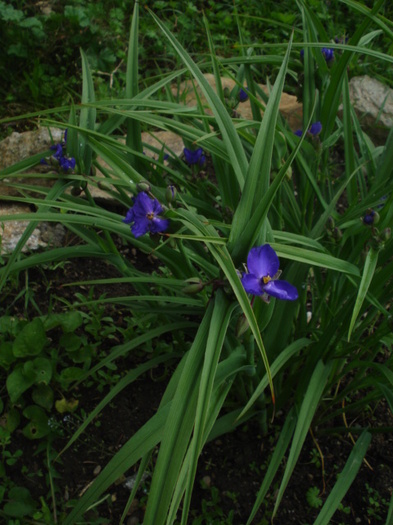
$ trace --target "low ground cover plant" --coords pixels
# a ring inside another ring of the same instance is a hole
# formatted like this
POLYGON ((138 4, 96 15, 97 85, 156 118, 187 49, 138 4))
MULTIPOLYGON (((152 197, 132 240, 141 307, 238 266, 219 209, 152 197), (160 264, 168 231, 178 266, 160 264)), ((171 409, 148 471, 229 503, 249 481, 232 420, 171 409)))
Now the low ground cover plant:
MULTIPOLYGON (((109 487, 132 468, 137 468, 136 480, 119 522, 123 522, 146 472, 151 473, 144 512, 144 524, 188 523, 198 461, 206 443, 256 419, 264 433, 278 414, 283 414, 273 453, 262 475, 253 507, 245 522, 251 524, 275 482, 277 496, 267 516, 275 518, 309 433, 330 432, 351 437, 354 443, 343 469, 326 494, 307 493, 310 505, 318 510, 314 525, 330 524, 365 459, 373 434, 383 431, 362 416, 366 408, 384 403, 387 411, 392 409, 392 321, 390 312, 392 263, 392 131, 383 146, 375 146, 361 127, 349 99, 347 67, 361 54, 390 66, 392 57, 371 47, 376 37, 392 38, 392 23, 380 14, 382 0, 368 8, 354 2, 344 2, 364 18, 347 41, 334 42, 308 3, 298 1, 302 43, 294 43, 293 35, 280 45, 280 54, 265 54, 266 47, 243 45, 236 57, 218 58, 207 18, 203 19, 210 51, 209 60, 198 64, 154 12, 149 14, 182 66, 140 90, 138 79, 139 4, 134 5, 128 50, 125 94, 117 99, 97 100, 87 56, 82 50, 83 89, 81 103, 44 112, 45 124, 60 126, 67 132, 61 144, 4 170, 0 175, 20 196, 6 199, 26 201, 37 208, 31 221, 13 253, 5 258, 0 271, 0 287, 5 290, 12 277, 35 266, 90 257, 113 266, 120 276, 104 282, 131 285, 134 293, 113 297, 79 297, 57 320, 61 345, 69 359, 66 367, 53 347, 47 344, 51 315, 16 322, 4 316, 0 327, 7 359, 0 362, 7 380, 1 407, 7 418, 21 403, 24 418, 40 414, 40 425, 52 408, 37 402, 43 392, 67 389, 61 378, 66 374, 71 383, 112 367, 119 359, 141 351, 144 359, 114 384, 71 436, 62 453, 77 442, 102 410, 122 389, 162 362, 171 363, 169 382, 153 416, 118 450, 79 499, 57 504, 55 496, 38 511, 20 487, 5 486, 1 497, 8 505, 2 515, 15 517, 15 502, 19 496, 27 501, 21 517, 40 512, 40 519, 77 523, 94 507, 98 513, 109 487), (110 304, 129 311, 141 329, 132 335, 124 329, 120 342, 93 363, 80 332, 84 323, 78 308, 92 308, 110 304), (71 245, 25 255, 21 250, 39 221, 61 222, 77 241, 71 245), (300 130, 291 130, 279 112, 279 102, 288 77, 296 78, 302 90, 303 124, 300 130), (142 142, 141 131, 172 130, 184 140, 184 152, 179 157, 165 145, 156 149, 142 142), (42 161, 47 165, 51 187, 20 182, 19 175, 42 161), (196 104, 188 108, 169 88, 184 78, 193 79, 196 104), (261 63, 275 64, 279 70, 267 96, 254 79, 261 63), (155 257, 156 266, 144 271, 130 262, 124 244, 155 257), (108 210, 92 198, 91 187, 103 188, 117 205, 108 210), (238 119, 236 106, 249 98, 253 119, 238 119), (232 93, 222 89, 222 76, 235 80, 232 93), (28 409, 26 393, 31 391, 39 409, 28 409), (159 341, 156 352, 144 351, 144 343, 159 341), (206 70, 215 74, 216 90, 205 79, 206 70), (339 164, 332 153, 341 152, 339 164)), ((389 524, 393 511, 391 502, 385 520, 389 524)), ((97 279, 78 284, 97 286, 97 279)), ((56 466, 57 455, 46 462, 56 466)), ((1 220, 16 220, 11 214, 1 220)))

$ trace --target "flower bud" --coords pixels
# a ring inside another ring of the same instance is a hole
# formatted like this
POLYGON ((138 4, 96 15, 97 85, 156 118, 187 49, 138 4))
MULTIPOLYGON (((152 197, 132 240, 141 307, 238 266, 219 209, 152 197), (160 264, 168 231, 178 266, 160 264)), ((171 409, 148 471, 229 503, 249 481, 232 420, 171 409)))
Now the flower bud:
POLYGON ((335 221, 333 217, 329 216, 326 223, 326 227, 330 230, 333 230, 335 226, 335 221))
POLYGON ((364 224, 368 226, 372 226, 378 223, 380 218, 379 213, 371 209, 369 209, 366 214, 362 219, 363 223, 364 224))
POLYGON ((334 239, 338 241, 341 240, 342 236, 343 236, 342 232, 339 228, 335 227, 332 231, 332 235, 334 239))
POLYGON ((151 191, 151 187, 149 183, 147 181, 143 181, 138 183, 137 182, 136 188, 137 186, 137 190, 143 192, 148 193, 151 191))
POLYGON ((167 203, 169 204, 173 203, 176 201, 177 191, 175 186, 173 185, 168 185, 166 191, 165 195, 167 203))
POLYGON ((83 191, 83 189, 79 186, 74 186, 71 190, 71 195, 75 196, 79 196, 83 191))
POLYGON ((249 328, 249 323, 247 319, 243 313, 239 318, 236 325, 235 332, 236 337, 241 337, 249 328))
POLYGON ((390 239, 391 235, 391 228, 389 227, 387 228, 385 228, 381 233, 381 239, 384 241, 388 241, 390 239))
POLYGON ((186 285, 182 290, 185 293, 192 295, 194 295, 202 291, 205 285, 204 284, 199 278, 190 278, 185 281, 186 285))

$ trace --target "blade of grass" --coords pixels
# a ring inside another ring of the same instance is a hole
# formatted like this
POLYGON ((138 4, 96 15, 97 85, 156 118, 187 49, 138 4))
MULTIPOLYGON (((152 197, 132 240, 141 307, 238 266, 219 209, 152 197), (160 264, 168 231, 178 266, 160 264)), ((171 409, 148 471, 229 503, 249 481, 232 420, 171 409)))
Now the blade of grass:
POLYGON ((325 502, 317 518, 314 523, 314 525, 329 525, 331 519, 355 478, 359 470, 366 453, 371 440, 371 434, 365 431, 360 436, 352 450, 343 470, 339 476, 337 481, 325 502))
POLYGON ((285 490, 288 484, 290 478, 294 470, 312 421, 324 390, 327 379, 331 370, 331 364, 326 365, 321 361, 319 361, 311 377, 300 408, 293 439, 288 459, 281 484, 277 495, 273 513, 273 519, 276 514, 282 499, 285 490))
POLYGON ((374 275, 377 266, 378 258, 378 251, 371 248, 370 249, 367 255, 361 280, 353 311, 352 317, 350 323, 348 333, 348 341, 350 341, 351 335, 358 316, 361 308, 374 275))

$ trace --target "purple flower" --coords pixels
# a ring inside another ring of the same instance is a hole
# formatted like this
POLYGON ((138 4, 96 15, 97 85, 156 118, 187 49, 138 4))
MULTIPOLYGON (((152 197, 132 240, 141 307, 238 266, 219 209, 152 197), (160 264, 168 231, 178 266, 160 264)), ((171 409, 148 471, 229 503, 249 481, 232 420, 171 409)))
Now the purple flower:
POLYGON ((137 238, 149 232, 153 233, 161 233, 168 229, 169 225, 169 220, 158 216, 163 212, 163 208, 157 199, 149 197, 145 192, 140 192, 133 200, 134 204, 128 211, 123 222, 127 224, 135 223, 131 227, 131 231, 134 235, 137 238))
POLYGON ((288 300, 292 301, 298 299, 298 293, 296 288, 286 281, 277 280, 281 273, 279 269, 279 260, 277 254, 269 244, 266 244, 261 246, 252 248, 249 253, 247 259, 247 263, 248 273, 243 274, 241 281, 246 292, 250 294, 262 296, 272 296, 282 300, 288 300))
POLYGON ((334 50, 331 48, 327 48, 323 47, 321 51, 327 63, 328 63, 334 60, 334 50))
POLYGON ((371 226, 378 223, 380 218, 379 213, 371 209, 369 209, 366 214, 362 219, 363 223, 368 226, 371 226))
MULTIPOLYGON (((319 135, 322 130, 322 126, 321 122, 317 121, 310 126, 307 133, 313 136, 314 137, 318 135, 319 135)), ((298 129, 293 133, 299 137, 301 137, 303 133, 303 131, 302 129, 298 129)))
POLYGON ((319 135, 322 130, 322 126, 321 122, 317 121, 311 125, 308 131, 308 133, 312 135, 312 136, 316 136, 319 135))
POLYGON ((56 167, 60 167, 64 172, 74 169, 76 164, 75 158, 71 157, 64 156, 65 149, 65 145, 67 137, 67 129, 64 135, 64 142, 53 145, 49 148, 54 152, 51 157, 41 159, 40 162, 42 164, 51 164, 56 167))
POLYGON ((71 157, 72 158, 68 158, 64 156, 59 158, 59 162, 61 169, 65 172, 69 171, 70 170, 74 170, 76 163, 75 158, 71 157))
POLYGON ((193 151, 187 148, 184 148, 184 152, 185 160, 187 164, 192 165, 199 164, 201 167, 205 162, 206 158, 205 156, 202 148, 198 148, 197 150, 193 151))
POLYGON ((247 92, 248 90, 247 88, 243 89, 242 87, 239 92, 239 101, 242 103, 248 100, 249 97, 247 92))

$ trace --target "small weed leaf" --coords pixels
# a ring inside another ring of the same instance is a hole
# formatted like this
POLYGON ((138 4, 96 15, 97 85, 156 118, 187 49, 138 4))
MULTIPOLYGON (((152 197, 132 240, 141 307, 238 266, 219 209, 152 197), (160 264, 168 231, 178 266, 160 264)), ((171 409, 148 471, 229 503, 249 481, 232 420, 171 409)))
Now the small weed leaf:
POLYGON ((30 493, 27 488, 21 487, 14 487, 9 491, 8 498, 8 502, 4 505, 3 510, 6 515, 12 517, 17 518, 21 518, 28 515, 32 514, 36 509, 36 505, 30 493))
POLYGON ((50 411, 53 405, 54 400, 54 396, 53 391, 48 385, 44 384, 39 384, 32 392, 32 398, 35 403, 46 410, 50 411))
POLYGON ((25 325, 21 331, 16 337, 13 346, 13 353, 15 357, 19 357, 34 356, 40 354, 48 340, 46 336, 44 325, 40 318, 35 318, 34 320, 25 325))
POLYGON ((12 403, 16 403, 22 394, 31 387, 35 383, 35 379, 30 377, 26 377, 23 370, 23 365, 19 365, 8 376, 6 381, 6 385, 9 396, 12 403))
POLYGON ((50 428, 48 424, 48 418, 43 409, 35 405, 31 405, 23 411, 23 415, 31 421, 24 427, 23 432, 24 436, 30 439, 39 439, 45 436, 50 433, 50 428))

